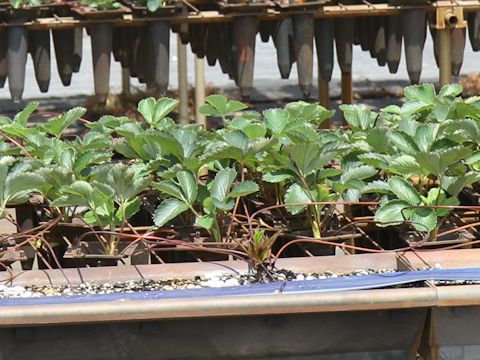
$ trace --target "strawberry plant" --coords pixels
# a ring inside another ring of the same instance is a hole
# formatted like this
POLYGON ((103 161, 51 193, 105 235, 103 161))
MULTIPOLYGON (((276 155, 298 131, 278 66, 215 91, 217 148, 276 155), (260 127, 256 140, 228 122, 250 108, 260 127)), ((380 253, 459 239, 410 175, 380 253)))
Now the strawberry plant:
POLYGON ((106 255, 118 255, 121 239, 136 237, 132 219, 140 214, 150 214, 151 218, 141 223, 146 230, 153 223, 152 233, 165 231, 188 243, 192 231, 211 239, 204 241, 216 250, 222 249, 249 259, 251 267, 262 276, 273 266, 274 246, 293 234, 293 226, 309 231, 316 240, 332 233, 332 219, 341 212, 335 203, 377 199, 379 205, 372 217, 379 227, 395 226, 400 229, 411 229, 433 240, 459 204, 461 193, 476 186, 480 179, 480 155, 479 142, 480 102, 478 98, 462 99, 457 85, 444 86, 437 94, 431 84, 405 88, 406 102, 401 106, 389 106, 376 112, 363 105, 344 105, 340 107, 350 129, 325 130, 318 127, 334 114, 316 104, 295 101, 284 108, 268 109, 261 113, 247 110, 246 104, 217 95, 208 96, 201 113, 223 119, 224 128, 212 131, 194 124, 178 125, 169 116, 179 102, 169 98, 141 100, 137 108, 145 121, 136 121, 124 116, 105 116, 93 123, 83 120, 84 108, 74 108, 42 124, 29 121, 38 104, 29 104, 13 118, 0 117, 0 175, 3 187, 0 191, 0 217, 7 216, 5 207, 27 202, 31 194, 41 194, 45 200, 40 208, 43 220, 56 219, 69 223, 81 221, 96 231, 106 255), (82 136, 66 136, 66 130, 81 120, 86 129, 82 136), (261 212, 266 206, 276 210, 261 212), (181 229, 190 231, 186 237, 181 229))

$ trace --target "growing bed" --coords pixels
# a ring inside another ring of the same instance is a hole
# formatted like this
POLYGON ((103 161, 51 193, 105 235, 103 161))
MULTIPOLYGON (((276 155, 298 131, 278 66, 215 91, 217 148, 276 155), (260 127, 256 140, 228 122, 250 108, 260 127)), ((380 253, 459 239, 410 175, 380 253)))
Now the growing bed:
MULTIPOLYGON (((28 122, 38 104, 30 104, 12 119, 0 117, 0 201, 0 216, 19 230, 3 236, 1 253, 4 282, 13 286, 0 288, 1 324, 8 326, 156 320, 161 328, 169 318, 185 319, 172 325, 184 336, 187 327, 205 333, 207 323, 195 318, 222 317, 217 328, 251 325, 253 330, 233 346, 234 338, 226 333, 223 345, 200 350, 192 346, 175 347, 165 358, 189 358, 197 350, 203 358, 295 357, 330 356, 347 359, 362 355, 372 358, 414 358, 423 333, 423 353, 430 357, 441 344, 440 338, 426 337, 425 323, 435 326, 436 307, 478 306, 476 295, 480 278, 478 268, 478 190, 480 158, 479 143, 480 100, 460 98, 461 86, 447 85, 437 94, 432 84, 405 88, 406 103, 401 106, 389 106, 376 112, 362 105, 341 105, 347 126, 335 129, 320 129, 320 124, 334 114, 318 105, 299 102, 288 104, 285 109, 268 109, 261 114, 247 109, 245 104, 211 94, 199 111, 223 120, 223 128, 213 132, 196 125, 177 125, 169 116, 178 102, 168 98, 142 100, 137 107, 145 122, 106 115, 94 123, 82 118, 86 109, 74 108, 42 124, 28 122), (305 338, 316 322, 322 323, 316 338, 302 353, 296 340, 285 343, 284 336, 305 338), (77 136, 64 136, 64 130, 79 121, 85 130, 77 136), (339 350, 340 344, 354 332, 363 339, 339 350), (269 328, 278 330, 278 341, 264 347, 269 328), (295 337, 291 325, 298 321, 303 324, 295 337), (318 347, 319 339, 329 335, 332 342, 318 347), (264 317, 273 315, 273 324, 291 324, 269 326, 264 317), (368 331, 368 320, 379 321, 368 331), (394 337, 380 331, 387 326, 394 337), (452 281, 470 285, 452 286, 452 281), (237 317, 246 316, 244 325, 237 317)), ((142 337, 135 349, 145 351, 145 359, 153 356, 142 337)), ((78 346, 75 328, 69 325, 70 346, 78 346)), ((92 325, 84 325, 93 330, 88 341, 104 341, 92 325)), ((133 328, 118 326, 123 337, 129 337, 133 328)), ((54 358, 60 353, 42 350, 54 358)), ((164 346, 175 340, 169 335, 164 346)))

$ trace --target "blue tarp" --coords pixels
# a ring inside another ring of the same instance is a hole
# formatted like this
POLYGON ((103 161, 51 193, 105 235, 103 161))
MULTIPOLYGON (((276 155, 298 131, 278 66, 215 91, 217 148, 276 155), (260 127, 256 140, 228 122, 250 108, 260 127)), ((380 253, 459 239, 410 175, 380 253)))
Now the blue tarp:
POLYGON ((171 299, 202 297, 251 295, 265 295, 315 292, 315 293, 372 289, 381 288, 430 280, 445 281, 480 281, 480 268, 470 268, 466 269, 436 270, 413 271, 368 275, 297 281, 276 282, 261 284, 255 284, 217 288, 205 288, 185 290, 147 291, 128 293, 61 296, 52 296, 25 298, 12 298, 0 299, 0 306, 71 303, 109 301, 148 300, 171 299))

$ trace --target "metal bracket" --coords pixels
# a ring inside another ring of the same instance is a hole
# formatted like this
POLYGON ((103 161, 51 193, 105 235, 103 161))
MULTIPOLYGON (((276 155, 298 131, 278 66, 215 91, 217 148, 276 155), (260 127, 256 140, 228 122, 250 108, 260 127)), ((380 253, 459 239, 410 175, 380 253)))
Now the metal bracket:
MULTIPOLYGON (((464 28, 467 26, 467 22, 464 20, 463 7, 459 6, 442 6, 443 1, 440 1, 436 10, 436 23, 433 27, 437 29, 444 29, 448 28, 450 29, 457 28, 464 28)), ((452 2, 446 2, 450 4, 452 2)))

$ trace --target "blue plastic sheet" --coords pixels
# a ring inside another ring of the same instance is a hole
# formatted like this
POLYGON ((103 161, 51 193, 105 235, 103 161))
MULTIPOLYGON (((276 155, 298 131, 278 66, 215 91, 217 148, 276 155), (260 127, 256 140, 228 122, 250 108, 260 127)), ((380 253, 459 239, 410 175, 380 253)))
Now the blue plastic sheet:
POLYGON ((414 283, 430 280, 443 281, 480 281, 480 268, 469 268, 467 269, 437 270, 414 271, 332 278, 298 281, 275 282, 263 284, 255 284, 217 288, 205 288, 185 290, 152 291, 112 294, 98 294, 63 296, 50 296, 30 298, 14 298, 0 299, 0 306, 47 304, 58 304, 88 302, 114 301, 173 299, 203 297, 261 295, 304 293, 315 293, 374 289, 414 283))

